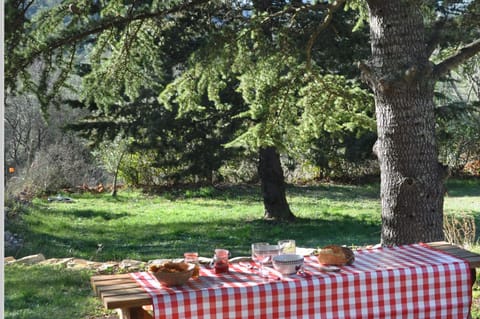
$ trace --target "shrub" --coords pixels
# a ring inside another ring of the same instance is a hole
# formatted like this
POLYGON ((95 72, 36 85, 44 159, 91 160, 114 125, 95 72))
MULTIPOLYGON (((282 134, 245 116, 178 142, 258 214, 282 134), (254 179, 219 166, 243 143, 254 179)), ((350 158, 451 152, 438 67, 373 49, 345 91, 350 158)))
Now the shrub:
POLYGON ((14 194, 20 191, 25 191, 35 195, 56 193, 64 189, 71 189, 83 184, 96 184, 104 181, 104 175, 102 171, 91 164, 89 152, 82 146, 72 142, 65 141, 61 143, 52 144, 37 153, 31 166, 22 170, 19 174, 19 177, 10 181, 10 193, 14 194))
POLYGON ((474 217, 467 214, 463 213, 458 215, 450 214, 445 214, 444 217, 444 223, 443 223, 445 239, 450 243, 460 245, 466 248, 472 247, 475 242, 476 229, 474 217))
POLYGON ((466 163, 463 170, 467 173, 468 173, 474 176, 480 176, 480 160, 473 160, 466 163))

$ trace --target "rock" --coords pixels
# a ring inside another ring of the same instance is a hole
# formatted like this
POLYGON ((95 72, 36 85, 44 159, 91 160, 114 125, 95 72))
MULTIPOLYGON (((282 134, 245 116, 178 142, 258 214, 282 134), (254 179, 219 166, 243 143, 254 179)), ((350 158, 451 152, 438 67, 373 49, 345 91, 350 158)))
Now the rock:
POLYGON ((90 261, 83 259, 76 258, 72 258, 67 264, 68 269, 90 269, 94 270, 100 268, 98 267, 102 267, 103 263, 90 261))
MULTIPOLYGON (((79 258, 70 257, 64 258, 51 258, 47 259, 41 254, 29 256, 16 260, 13 256, 5 257, 4 261, 6 265, 17 264, 32 265, 36 264, 45 265, 59 265, 74 270, 92 270, 99 274, 108 274, 120 272, 132 272, 145 270, 145 266, 147 263, 137 260, 126 259, 120 262, 121 263, 115 261, 101 262, 91 261, 79 258)), ((183 261, 183 259, 178 259, 178 261, 183 261)))
POLYGON ((74 265, 85 266, 86 268, 88 261, 84 259, 83 259, 74 258, 70 260, 67 265, 70 269, 70 266, 74 265))
POLYGON ((123 260, 119 265, 119 268, 123 270, 134 271, 140 270, 140 269, 144 268, 144 262, 139 261, 135 260, 125 259, 127 260, 123 260))
POLYGON ((4 258, 4 263, 8 264, 9 263, 14 262, 16 260, 13 256, 9 256, 4 258))
POLYGON ((62 266, 67 267, 67 264, 71 262, 73 259, 73 257, 69 258, 52 258, 39 262, 39 264, 44 265, 58 265, 62 266))
POLYGON ((31 265, 36 264, 45 260, 45 257, 42 255, 44 254, 36 254, 38 255, 33 255, 24 257, 14 261, 9 264, 20 264, 31 265))
POLYGON ((113 269, 118 266, 118 263, 107 262, 107 263, 102 264, 101 266, 97 268, 97 271, 101 272, 105 272, 113 269))

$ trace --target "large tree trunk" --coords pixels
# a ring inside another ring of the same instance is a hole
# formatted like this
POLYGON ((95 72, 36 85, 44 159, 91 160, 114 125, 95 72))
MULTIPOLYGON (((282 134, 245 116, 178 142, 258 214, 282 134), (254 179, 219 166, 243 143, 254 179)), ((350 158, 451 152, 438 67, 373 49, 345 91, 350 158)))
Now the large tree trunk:
POLYGON ((378 140, 374 148, 379 160, 381 172, 382 229, 381 243, 387 245, 434 241, 443 239, 443 226, 444 168, 438 164, 435 134, 434 101, 434 82, 431 76, 432 69, 428 58, 422 14, 417 7, 407 0, 369 0, 372 59, 362 67, 364 77, 369 81, 375 96, 378 140))
POLYGON ((258 171, 260 179, 265 211, 264 218, 269 219, 292 221, 296 219, 289 207, 286 197, 283 171, 278 153, 274 147, 261 148, 258 171))

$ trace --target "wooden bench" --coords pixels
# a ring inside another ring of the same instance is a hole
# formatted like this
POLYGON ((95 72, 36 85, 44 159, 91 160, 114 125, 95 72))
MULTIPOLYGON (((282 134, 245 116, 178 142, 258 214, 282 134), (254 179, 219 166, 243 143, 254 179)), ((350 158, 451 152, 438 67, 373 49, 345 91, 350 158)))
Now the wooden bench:
MULTIPOLYGON (((96 294, 102 301, 106 309, 116 309, 121 319, 150 319, 153 317, 142 306, 151 306, 152 302, 150 295, 141 288, 129 274, 118 274, 116 275, 99 275, 91 277, 91 284, 96 294)), ((480 255, 461 248, 443 241, 428 243, 430 247, 443 251, 449 254, 469 261, 472 277, 472 286, 476 278, 476 268, 480 268, 480 255)))
POLYGON ((465 260, 469 262, 471 271, 472 279, 472 287, 475 282, 476 278, 476 268, 480 268, 480 255, 461 248, 458 246, 450 244, 444 241, 440 241, 438 242, 434 242, 428 243, 429 246, 436 249, 452 255, 465 260))
POLYGON ((121 319, 151 319, 152 317, 142 306, 152 305, 152 299, 150 295, 141 288, 129 274, 118 274, 114 275, 105 275, 93 276, 91 279, 92 286, 96 294, 102 301, 106 309, 116 309, 121 319))

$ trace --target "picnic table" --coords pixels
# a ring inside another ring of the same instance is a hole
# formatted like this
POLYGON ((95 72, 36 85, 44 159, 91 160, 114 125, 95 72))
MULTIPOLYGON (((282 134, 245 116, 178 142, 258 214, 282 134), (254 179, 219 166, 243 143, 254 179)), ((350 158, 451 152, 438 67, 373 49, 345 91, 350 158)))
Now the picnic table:
POLYGON ((475 280, 476 268, 480 266, 480 255, 445 242, 431 242, 433 243, 409 245, 386 248, 357 250, 355 263, 351 266, 343 266, 340 272, 330 273, 320 271, 315 257, 305 257, 305 273, 280 277, 273 271, 269 279, 261 278, 249 262, 231 263, 229 274, 217 274, 207 267, 202 267, 200 279, 192 280, 182 287, 164 287, 146 272, 110 275, 98 275, 91 278, 92 287, 107 309, 117 309, 121 319, 173 318, 389 318, 468 318, 471 302, 471 286, 475 280))

